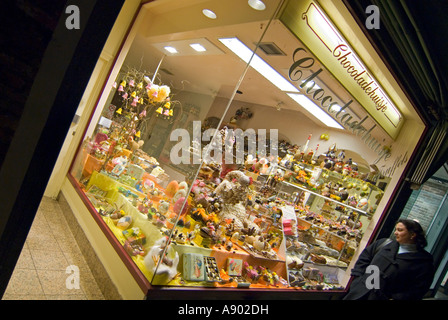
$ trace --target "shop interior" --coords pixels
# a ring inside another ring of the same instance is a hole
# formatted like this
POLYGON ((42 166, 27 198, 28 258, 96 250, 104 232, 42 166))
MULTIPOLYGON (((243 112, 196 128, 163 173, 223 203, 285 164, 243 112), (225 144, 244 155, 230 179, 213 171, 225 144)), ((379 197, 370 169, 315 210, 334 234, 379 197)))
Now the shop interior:
POLYGON ((285 290, 343 290, 348 283, 350 266, 369 240, 391 196, 404 168, 397 160, 392 169, 386 160, 395 152, 410 157, 424 126, 410 104, 399 104, 401 133, 395 137, 375 121, 351 93, 287 26, 281 18, 282 1, 265 1, 267 8, 251 8, 246 1, 234 3, 233 11, 223 10, 213 1, 217 17, 204 10, 208 1, 195 1, 187 6, 183 1, 144 4, 104 88, 69 173, 88 209, 115 237, 112 242, 122 259, 131 261, 152 286, 239 288, 285 290), (332 107, 324 110, 315 103, 331 96, 332 107), (363 127, 362 136, 352 129, 363 127), (240 140, 240 132, 248 134, 240 140))

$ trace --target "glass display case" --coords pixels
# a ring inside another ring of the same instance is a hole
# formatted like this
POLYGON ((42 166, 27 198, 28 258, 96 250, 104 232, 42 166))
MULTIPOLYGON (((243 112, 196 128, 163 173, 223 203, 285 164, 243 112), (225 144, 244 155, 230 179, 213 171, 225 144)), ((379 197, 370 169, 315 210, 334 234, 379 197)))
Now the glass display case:
POLYGON ((217 26, 196 12, 206 4, 217 4, 217 0, 188 6, 183 1, 173 1, 171 8, 162 1, 154 1, 142 6, 140 14, 107 81, 91 117, 69 173, 70 180, 104 232, 114 235, 110 241, 136 278, 144 277, 149 286, 180 287, 265 289, 294 291, 323 290, 344 290, 349 276, 349 268, 370 237, 389 200, 402 168, 393 175, 386 172, 392 149, 405 152, 412 149, 415 137, 405 142, 409 129, 402 130, 398 138, 393 138, 370 118, 367 111, 324 65, 310 53, 299 61, 297 55, 308 51, 282 20, 284 2, 271 0, 264 11, 255 10, 240 1, 231 1, 243 14, 234 17, 227 8, 217 26), (302 109, 307 103, 295 96, 321 98, 321 103, 339 100, 330 104, 339 112, 329 112, 339 123, 335 126, 321 124, 319 116, 302 109), (279 89, 252 61, 265 61, 271 64, 274 71, 289 84, 287 89, 279 89), (183 20, 182 24, 164 24, 190 14, 198 19, 183 20), (193 44, 204 49, 192 52, 193 44), (249 50, 246 58, 236 54, 249 50), (303 82, 293 82, 303 74, 303 82))
POLYGON ((273 171, 268 177, 265 188, 276 194, 288 208, 283 218, 284 224, 284 230, 287 240, 287 251, 290 285, 310 287, 310 279, 319 281, 316 285, 321 288, 336 288, 340 282, 341 273, 345 272, 358 248, 360 241, 364 235, 365 228, 369 223, 384 192, 377 186, 369 181, 367 175, 360 173, 356 164, 350 159, 346 161, 342 158, 344 153, 340 152, 339 160, 334 155, 333 149, 328 151, 321 159, 313 159, 308 163, 294 161, 292 157, 287 157, 277 166, 273 167, 273 171), (334 165, 328 163, 333 161, 334 165))

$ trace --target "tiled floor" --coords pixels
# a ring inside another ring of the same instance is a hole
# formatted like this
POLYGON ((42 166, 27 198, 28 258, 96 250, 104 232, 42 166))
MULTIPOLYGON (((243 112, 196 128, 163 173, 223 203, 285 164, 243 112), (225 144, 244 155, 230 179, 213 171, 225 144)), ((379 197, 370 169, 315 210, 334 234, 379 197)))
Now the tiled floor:
POLYGON ((21 254, 7 288, 3 296, 2 300, 105 300, 73 236, 57 201, 44 197, 41 203, 21 254), (76 288, 76 273, 73 272, 74 268, 67 270, 71 265, 79 268, 79 288, 76 288))

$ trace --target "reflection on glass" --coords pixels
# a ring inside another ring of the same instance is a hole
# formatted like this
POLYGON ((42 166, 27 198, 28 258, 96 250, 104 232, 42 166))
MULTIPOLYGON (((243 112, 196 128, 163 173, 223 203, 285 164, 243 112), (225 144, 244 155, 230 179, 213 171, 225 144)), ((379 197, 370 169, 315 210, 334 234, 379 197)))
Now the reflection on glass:
MULTIPOLYGON (((347 137, 351 134, 346 130, 327 131, 327 127, 317 125, 300 112, 298 104, 286 95, 301 91, 287 79, 288 68, 293 60, 289 57, 300 44, 280 23, 273 23, 273 33, 266 32, 265 37, 275 40, 287 56, 266 56, 259 50, 250 49, 235 37, 234 31, 249 29, 253 40, 245 43, 259 43, 259 22, 222 26, 218 35, 215 28, 160 35, 155 16, 153 28, 140 30, 130 48, 111 86, 103 91, 104 105, 99 105, 71 169, 71 174, 95 211, 120 244, 119 252, 132 261, 151 284, 155 285, 306 290, 344 288, 340 278, 345 274, 381 198, 385 187, 379 188, 377 182, 388 183, 379 173, 371 171, 369 165, 357 151, 342 150, 329 140, 329 133, 336 132, 347 137)), ((339 86, 328 82, 328 72, 322 70, 314 80, 314 89, 330 85, 345 100, 350 98, 339 86)), ((243 2, 240 9, 259 14, 243 2)), ((168 9, 161 17, 175 19, 168 9)), ((304 70, 304 77, 310 74, 312 70, 304 70)))

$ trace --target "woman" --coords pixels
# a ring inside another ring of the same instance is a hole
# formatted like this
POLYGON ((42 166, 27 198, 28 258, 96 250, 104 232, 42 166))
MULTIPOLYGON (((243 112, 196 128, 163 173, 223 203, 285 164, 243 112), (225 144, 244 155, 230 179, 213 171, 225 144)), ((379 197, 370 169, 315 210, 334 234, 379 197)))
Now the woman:
POLYGON ((413 220, 404 219, 400 219, 396 224, 394 233, 396 240, 384 239, 379 240, 364 249, 350 274, 354 277, 349 291, 343 300, 386 300, 390 299, 399 300, 417 300, 422 299, 429 289, 434 275, 433 258, 424 248, 427 244, 424 232, 419 223, 413 220))

